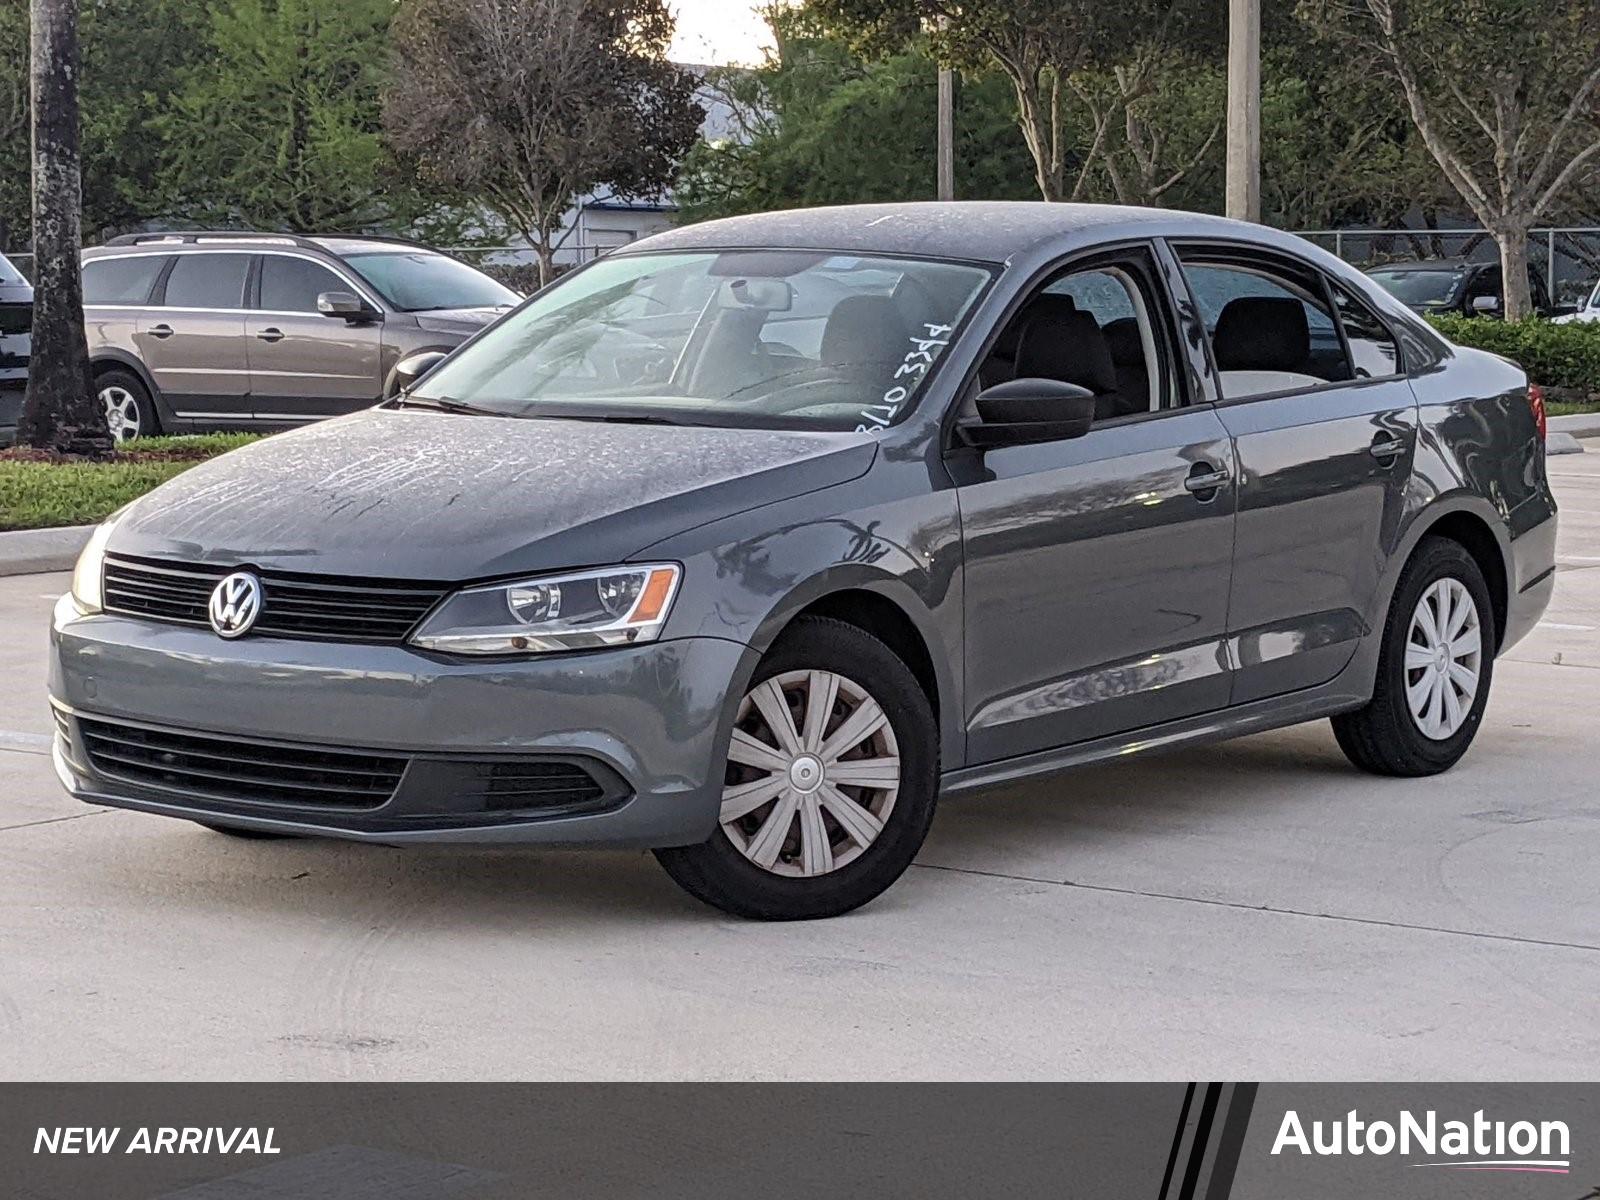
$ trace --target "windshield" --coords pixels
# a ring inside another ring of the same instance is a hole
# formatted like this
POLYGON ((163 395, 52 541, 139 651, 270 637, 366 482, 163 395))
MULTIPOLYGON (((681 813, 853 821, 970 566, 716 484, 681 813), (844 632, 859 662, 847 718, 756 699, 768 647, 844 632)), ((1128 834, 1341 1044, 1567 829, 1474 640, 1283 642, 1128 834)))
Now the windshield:
POLYGON ((1410 306, 1448 303, 1456 293, 1465 273, 1463 270, 1376 270, 1368 272, 1369 277, 1402 302, 1410 306))
POLYGON ((907 412, 962 320, 992 277, 988 270, 967 264, 788 250, 731 250, 719 252, 635 254, 604 259, 541 294, 423 379, 410 395, 515 416, 555 416, 800 429, 876 430, 907 412))
POLYGON ((424 251, 385 251, 344 255, 342 259, 376 289, 389 304, 399 311, 410 312, 444 309, 487 308, 515 305, 521 299, 517 294, 487 275, 453 258, 424 251))

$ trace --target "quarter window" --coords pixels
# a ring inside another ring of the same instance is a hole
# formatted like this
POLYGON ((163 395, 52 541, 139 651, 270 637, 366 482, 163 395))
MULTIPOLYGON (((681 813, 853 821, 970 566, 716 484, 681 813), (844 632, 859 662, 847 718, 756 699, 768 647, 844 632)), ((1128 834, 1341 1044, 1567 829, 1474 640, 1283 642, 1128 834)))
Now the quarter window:
POLYGON ((324 292, 337 291, 352 292, 351 287, 332 272, 316 263, 292 256, 269 254, 262 258, 258 308, 270 312, 317 312, 317 297, 324 292))
POLYGON ((97 259, 84 263, 82 271, 84 302, 89 305, 143 305, 147 301, 156 279, 168 258, 156 255, 138 255, 116 258, 97 259))
POLYGON ((1381 378, 1400 374, 1399 357, 1395 341, 1385 326, 1367 306, 1339 284, 1329 281, 1340 320, 1343 326, 1355 378, 1381 378))
POLYGON ((1318 276, 1253 262, 1225 262, 1181 256, 1188 284, 1207 327, 1224 400, 1306 389, 1353 378, 1351 365, 1318 276))
POLYGON ((178 256, 167 279, 164 302, 166 306, 202 309, 240 309, 243 305, 244 285, 250 262, 250 255, 202 253, 178 256))

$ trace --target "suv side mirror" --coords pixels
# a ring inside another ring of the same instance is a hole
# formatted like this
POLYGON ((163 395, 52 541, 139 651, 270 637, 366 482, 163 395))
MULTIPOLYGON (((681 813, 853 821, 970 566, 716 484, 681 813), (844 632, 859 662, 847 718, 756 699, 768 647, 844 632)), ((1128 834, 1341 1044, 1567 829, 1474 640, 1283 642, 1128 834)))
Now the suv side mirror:
POLYGON ((386 398, 394 396, 416 384, 440 362, 446 357, 446 352, 436 351, 421 351, 401 358, 392 370, 385 392, 386 398))
POLYGON ((1080 385, 1045 378, 1022 378, 995 385, 982 391, 975 400, 980 420, 960 422, 957 427, 960 435, 970 446, 988 448, 1066 440, 1083 436, 1092 428, 1095 412, 1095 395, 1080 385))
POLYGON ((319 294, 316 301, 318 312, 325 316, 354 320, 366 320, 375 319, 379 314, 368 306, 355 294, 343 291, 330 291, 319 294))
POLYGON ((1480 315, 1492 315, 1501 312, 1501 303, 1499 297, 1492 295, 1479 295, 1471 300, 1471 308, 1474 313, 1480 315))

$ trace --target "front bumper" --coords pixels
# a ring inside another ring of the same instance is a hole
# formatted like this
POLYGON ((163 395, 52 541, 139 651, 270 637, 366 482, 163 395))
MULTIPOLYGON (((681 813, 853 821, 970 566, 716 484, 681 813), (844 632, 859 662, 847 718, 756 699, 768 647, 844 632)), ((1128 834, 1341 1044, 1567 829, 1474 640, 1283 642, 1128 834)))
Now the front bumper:
POLYGON ((513 661, 462 661, 400 647, 263 638, 219 639, 211 631, 108 614, 80 615, 65 596, 52 623, 49 691, 57 715, 56 768, 69 792, 90 802, 239 827, 380 842, 527 843, 653 847, 699 843, 712 833, 720 804, 722 755, 733 716, 729 698, 754 668, 755 653, 741 644, 716 638, 690 638, 602 651, 513 661), (249 759, 299 751, 314 755, 367 754, 402 761, 403 773, 390 798, 367 807, 329 805, 316 793, 291 804, 217 777, 200 789, 140 771, 130 779, 115 762, 88 752, 84 725, 91 729, 209 749, 233 743, 249 759), (582 763, 605 793, 577 810, 484 809, 482 780, 495 763, 582 763))

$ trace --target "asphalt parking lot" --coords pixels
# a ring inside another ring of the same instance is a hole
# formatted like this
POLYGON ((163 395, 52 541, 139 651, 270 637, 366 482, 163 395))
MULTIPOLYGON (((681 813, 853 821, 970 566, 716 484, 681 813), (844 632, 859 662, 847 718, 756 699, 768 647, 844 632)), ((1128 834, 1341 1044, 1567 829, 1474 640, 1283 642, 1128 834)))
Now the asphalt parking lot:
POLYGON ((48 761, 44 628, 65 574, 0 578, 0 1076, 8 1079, 807 1078, 1586 1078, 1600 1058, 1600 441, 1550 463, 1563 510, 1558 590, 1544 624, 1499 663, 1486 723, 1470 756, 1451 774, 1424 781, 1379 781, 1348 769, 1325 723, 1122 763, 943 806, 917 866, 875 905, 836 921, 770 927, 724 918, 682 896, 647 855, 400 850, 333 843, 236 841, 179 821, 77 805, 60 791, 48 761))

